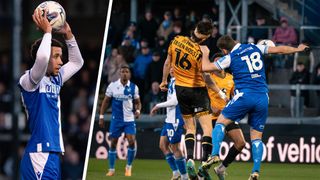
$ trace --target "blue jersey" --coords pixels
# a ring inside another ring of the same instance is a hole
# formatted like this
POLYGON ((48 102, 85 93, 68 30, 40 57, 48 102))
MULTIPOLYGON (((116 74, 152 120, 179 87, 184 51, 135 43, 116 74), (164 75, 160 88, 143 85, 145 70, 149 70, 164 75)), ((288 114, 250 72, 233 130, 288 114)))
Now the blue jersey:
POLYGON ((232 73, 235 84, 236 89, 242 92, 260 92, 267 93, 268 89, 266 81, 265 69, 263 59, 263 54, 266 54, 268 48, 267 46, 250 44, 240 44, 238 43, 232 50, 229 54, 221 58, 215 63, 218 68, 224 69, 229 67, 232 73))
POLYGON ((167 102, 168 101, 175 100, 176 102, 176 104, 173 106, 168 106, 166 110, 167 110, 167 117, 165 122, 170 123, 176 124, 183 125, 184 123, 180 109, 179 105, 177 103, 178 103, 176 95, 175 84, 175 78, 171 78, 170 82, 168 86, 167 102))
MULTIPOLYGON (((33 91, 27 91, 19 84, 21 91, 22 100, 26 110, 27 116, 28 122, 27 120, 28 126, 31 132, 31 137, 26 148, 25 152, 64 152, 63 142, 61 130, 61 124, 60 101, 60 91, 62 84, 61 73, 57 76, 51 76, 49 77, 45 76, 39 83, 33 91)), ((29 73, 30 71, 25 72, 29 73)))
POLYGON ((109 85, 107 88, 105 95, 111 98, 112 98, 112 120, 124 122, 130 122, 134 121, 134 112, 133 99, 138 99, 139 97, 139 91, 137 86, 133 83, 129 81, 128 82, 125 86, 121 83, 119 78, 119 80, 111 83, 109 85))

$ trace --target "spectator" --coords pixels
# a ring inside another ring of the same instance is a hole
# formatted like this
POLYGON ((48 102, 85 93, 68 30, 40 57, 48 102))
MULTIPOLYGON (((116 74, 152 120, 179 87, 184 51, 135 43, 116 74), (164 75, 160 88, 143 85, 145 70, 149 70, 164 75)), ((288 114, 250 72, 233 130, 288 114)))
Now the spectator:
POLYGON ((141 54, 137 56, 134 62, 133 71, 134 81, 139 88, 140 93, 140 97, 142 98, 145 92, 146 87, 145 86, 145 80, 146 70, 148 66, 151 62, 152 60, 152 56, 148 47, 142 47, 141 50, 141 54))
MULTIPOLYGON (((304 64, 302 63, 298 63, 297 66, 297 70, 293 73, 291 78, 290 79, 290 84, 309 84, 309 79, 310 79, 308 70, 306 69, 304 64)), ((299 107, 300 115, 303 116, 303 107, 308 104, 308 91, 304 90, 301 91, 300 100, 300 104, 298 105, 299 107)), ((296 96, 296 92, 297 91, 293 90, 291 92, 291 104, 290 102, 291 116, 294 117, 296 112, 295 106, 296 108, 296 98, 299 98, 297 97, 296 96)))
POLYGON ((216 5, 212 5, 210 10, 211 10, 208 14, 210 18, 213 22, 213 23, 218 24, 219 22, 219 14, 218 9, 216 5))
POLYGON ((127 64, 125 60, 122 55, 118 54, 118 50, 115 48, 113 49, 112 50, 111 55, 108 57, 107 58, 105 62, 105 71, 102 72, 108 73, 107 74, 108 80, 108 83, 118 80, 120 77, 119 70, 122 65, 127 64))
POLYGON ((154 107, 157 103, 161 102, 161 95, 159 87, 159 83, 157 82, 153 82, 151 85, 151 90, 145 95, 143 103, 142 109, 144 113, 149 113, 153 106, 154 107))
POLYGON ((134 60, 135 48, 136 47, 132 46, 130 37, 126 37, 123 41, 120 47, 119 48, 119 54, 120 54, 124 57, 125 61, 129 64, 133 62, 134 60))
POLYGON ((152 13, 149 9, 145 14, 144 19, 139 23, 138 28, 140 32, 140 38, 143 39, 147 39, 148 43, 149 43, 149 47, 153 48, 155 45, 155 38, 157 34, 158 24, 154 18, 152 13))
POLYGON ((180 22, 182 26, 183 28, 185 24, 185 20, 186 20, 183 14, 182 13, 180 8, 179 7, 175 7, 173 11, 173 21, 176 22, 180 22))
POLYGON ((158 37, 157 39, 157 43, 155 48, 154 51, 156 51, 160 53, 160 55, 161 59, 162 59, 166 58, 167 54, 167 44, 164 38, 165 37, 158 37))
POLYGON ((133 30, 131 29, 127 29, 125 34, 124 36, 123 43, 125 39, 129 39, 131 46, 132 46, 136 49, 134 50, 138 50, 140 49, 140 45, 138 40, 136 38, 133 30))
MULTIPOLYGON (((320 62, 315 69, 313 81, 313 84, 318 85, 320 85, 320 62)), ((317 101, 316 101, 318 112, 318 116, 320 113, 320 102, 319 104, 320 100, 320 90, 318 90, 317 93, 317 101)))
MULTIPOLYGON (((145 87, 147 87, 149 88, 151 83, 154 82, 156 82, 161 83, 162 79, 162 73, 164 62, 164 61, 161 57, 159 52, 155 51, 152 55, 152 61, 148 66, 146 72, 146 83, 145 87)), ((149 90, 148 88, 147 90, 149 90)))
POLYGON ((250 32, 249 30, 248 42, 250 43, 254 43, 256 44, 259 40, 268 39, 268 29, 266 28, 259 28, 259 27, 262 27, 266 25, 266 21, 265 17, 258 15, 257 14, 256 20, 256 24, 254 25, 258 26, 258 28, 257 28, 253 28, 250 32))
MULTIPOLYGON (((296 67, 299 62, 303 63, 308 71, 310 72, 308 73, 312 73, 314 69, 314 65, 315 61, 314 55, 312 51, 307 51, 309 52, 303 52, 295 53, 294 55, 294 59, 293 70, 296 71, 296 67)), ((303 41, 301 42, 307 45, 309 45, 309 43, 305 41, 303 41)))
POLYGON ((175 36, 182 35, 183 35, 182 31, 183 25, 180 21, 175 21, 173 24, 173 31, 169 34, 167 42, 170 43, 171 41, 172 40, 173 40, 175 36))
POLYGON ((202 19, 203 22, 212 22, 212 21, 211 17, 207 14, 203 14, 202 19))
POLYGON ((163 36, 167 41, 169 35, 173 30, 173 28, 172 15, 170 11, 166 11, 163 16, 164 18, 157 31, 157 35, 159 36, 163 36))
POLYGON ((215 53, 220 52, 220 49, 216 46, 217 42, 217 40, 221 37, 221 33, 220 35, 218 27, 219 26, 215 25, 214 24, 213 29, 211 36, 204 42, 202 43, 206 45, 207 45, 210 50, 210 52, 209 56, 212 57, 215 53))
POLYGON ((12 99, 10 94, 6 87, 6 84, 4 82, 0 82, 0 112, 8 112, 6 113, 10 112, 10 106, 12 99))
POLYGON ((186 18, 186 22, 185 25, 186 29, 191 30, 189 29, 194 29, 195 25, 198 21, 198 18, 196 14, 195 10, 191 10, 189 14, 186 18))
POLYGON ((294 28, 288 25, 288 21, 287 18, 283 17, 281 17, 280 22, 281 26, 276 28, 272 39, 273 41, 274 42, 278 44, 291 45, 297 44, 297 36, 296 32, 294 28))

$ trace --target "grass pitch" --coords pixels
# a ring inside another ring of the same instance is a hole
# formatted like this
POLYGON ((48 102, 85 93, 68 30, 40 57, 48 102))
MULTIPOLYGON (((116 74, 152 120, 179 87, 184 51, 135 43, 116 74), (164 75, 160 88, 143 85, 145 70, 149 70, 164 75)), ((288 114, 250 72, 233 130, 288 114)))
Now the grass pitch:
MULTIPOLYGON (((133 163, 132 177, 125 177, 124 173, 126 161, 118 160, 116 162, 116 175, 113 177, 105 177, 108 167, 108 160, 98 160, 94 158, 90 158, 87 171, 87 180, 107 179, 122 180, 159 180, 170 179, 172 174, 168 165, 165 160, 149 160, 135 159, 133 163)), ((320 179, 320 165, 296 164, 272 163, 262 163, 262 167, 260 177, 261 179, 270 180, 315 180, 320 179)), ((241 162, 235 162, 230 165, 227 171, 226 179, 231 180, 244 180, 248 179, 252 166, 252 162, 245 163, 241 162)), ((213 179, 217 179, 217 178, 211 169, 210 173, 213 179)), ((196 162, 197 168, 200 162, 196 162)))

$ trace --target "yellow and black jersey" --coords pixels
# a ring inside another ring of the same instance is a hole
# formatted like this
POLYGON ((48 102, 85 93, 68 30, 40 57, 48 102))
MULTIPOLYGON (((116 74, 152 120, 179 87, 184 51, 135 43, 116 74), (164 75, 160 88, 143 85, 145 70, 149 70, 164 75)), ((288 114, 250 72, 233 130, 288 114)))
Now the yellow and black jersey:
POLYGON ((168 49, 168 53, 171 57, 171 65, 174 69, 174 72, 176 80, 176 85, 184 87, 205 87, 205 83, 202 76, 201 67, 201 63, 202 53, 199 45, 191 40, 189 37, 181 36, 176 36, 171 42, 168 49))
MULTIPOLYGON (((219 88, 223 90, 226 94, 226 96, 230 98, 233 94, 234 88, 234 83, 232 74, 226 73, 224 78, 220 77, 213 73, 210 74, 211 77, 215 82, 219 88)), ((210 100, 211 107, 216 110, 222 111, 221 110, 226 106, 226 102, 222 99, 221 98, 218 93, 214 92, 212 89, 208 88, 208 93, 210 100)), ((220 113, 216 114, 214 114, 215 120, 217 117, 220 113)))

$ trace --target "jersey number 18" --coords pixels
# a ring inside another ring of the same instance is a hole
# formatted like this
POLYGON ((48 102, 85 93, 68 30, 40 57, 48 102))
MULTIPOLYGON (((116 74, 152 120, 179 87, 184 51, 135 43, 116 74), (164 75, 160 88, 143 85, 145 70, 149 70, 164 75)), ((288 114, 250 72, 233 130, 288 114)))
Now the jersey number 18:
POLYGON ((262 62, 260 54, 257 52, 252 52, 254 53, 250 54, 250 58, 248 55, 244 56, 241 57, 241 58, 244 62, 245 60, 248 67, 250 73, 253 73, 254 71, 258 71, 262 69, 263 65, 263 62, 262 62))

